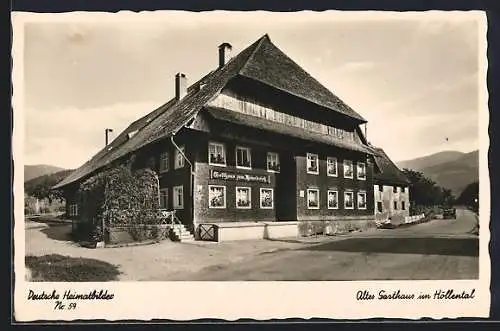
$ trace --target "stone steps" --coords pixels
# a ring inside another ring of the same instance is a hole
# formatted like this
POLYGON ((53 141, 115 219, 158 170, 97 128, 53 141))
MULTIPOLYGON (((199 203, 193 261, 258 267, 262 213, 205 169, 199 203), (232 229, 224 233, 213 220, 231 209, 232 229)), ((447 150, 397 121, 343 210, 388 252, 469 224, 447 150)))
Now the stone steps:
POLYGON ((175 239, 181 242, 186 241, 194 241, 195 239, 192 233, 187 229, 185 227, 183 224, 176 224, 173 229, 173 232, 175 239))

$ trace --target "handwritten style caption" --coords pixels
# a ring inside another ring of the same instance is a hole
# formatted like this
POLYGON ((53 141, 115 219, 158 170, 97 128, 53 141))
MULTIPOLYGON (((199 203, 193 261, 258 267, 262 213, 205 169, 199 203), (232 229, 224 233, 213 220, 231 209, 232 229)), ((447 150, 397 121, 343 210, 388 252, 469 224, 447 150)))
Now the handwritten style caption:
POLYGON ((92 290, 87 293, 78 293, 72 290, 66 290, 61 294, 55 290, 51 292, 47 292, 43 291, 38 293, 30 289, 28 293, 27 299, 35 301, 42 300, 52 301, 54 306, 53 307, 54 310, 73 310, 77 309, 79 301, 90 301, 105 300, 105 301, 114 299, 114 294, 102 289, 100 290, 92 290))
POLYGON ((475 289, 469 290, 463 290, 459 292, 453 289, 438 289, 433 292, 425 292, 413 293, 405 292, 399 289, 392 291, 381 290, 376 293, 373 293, 367 290, 360 290, 356 292, 356 300, 360 301, 381 300, 469 300, 475 298, 475 289))

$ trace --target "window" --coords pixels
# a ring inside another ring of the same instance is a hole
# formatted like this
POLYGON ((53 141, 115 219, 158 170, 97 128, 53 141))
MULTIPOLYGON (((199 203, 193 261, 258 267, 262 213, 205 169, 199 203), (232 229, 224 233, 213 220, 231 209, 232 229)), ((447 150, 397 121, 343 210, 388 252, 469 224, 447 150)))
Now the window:
POLYGON ((173 189, 173 208, 176 209, 183 209, 184 205, 183 203, 184 199, 183 192, 183 186, 175 186, 173 189))
POLYGON ((168 189, 161 189, 160 192, 160 208, 163 209, 168 209, 168 189))
POLYGON ((316 154, 307 153, 307 173, 314 174, 319 174, 318 155, 316 154))
POLYGON ((378 185, 378 188, 380 192, 383 192, 383 185, 378 185))
POLYGON ((279 157, 278 153, 270 152, 268 152, 267 155, 267 170, 273 172, 279 172, 280 170, 280 164, 279 157))
POLYGON ((183 168, 184 166, 184 157, 185 156, 181 155, 185 153, 185 147, 183 146, 181 146, 179 147, 180 151, 176 149, 175 156, 175 169, 183 168), (182 153, 179 152, 182 151, 182 153))
POLYGON ((344 160, 344 178, 353 178, 353 162, 349 160, 344 160))
POLYGON ((399 187, 395 186, 393 188, 393 193, 397 193, 398 192, 398 188, 399 187))
POLYGON ((354 207, 354 193, 351 191, 347 191, 349 192, 344 192, 344 208, 347 209, 353 209, 354 207))
POLYGON ((221 209, 226 208, 226 187, 224 186, 209 185, 209 208, 216 208, 221 209))
POLYGON ((330 190, 329 189, 327 198, 328 200, 328 209, 338 209, 338 191, 334 190, 330 190))
POLYGON ((333 157, 328 157, 327 160, 327 176, 331 176, 336 177, 338 176, 337 163, 337 159, 333 157))
POLYGON ((251 153, 250 148, 244 147, 236 147, 236 167, 239 168, 243 168, 247 169, 251 168, 251 153))
POLYGON ((367 208, 366 193, 367 192, 358 192, 357 197, 357 201, 358 209, 359 209, 363 210, 367 208))
POLYGON ((166 151, 165 153, 162 153, 160 157, 160 172, 165 172, 169 171, 169 155, 166 151))
POLYGON ((383 206, 381 201, 379 201, 378 200, 377 205, 378 212, 383 212, 383 206))
POLYGON ((249 187, 236 187, 236 208, 242 208, 247 209, 251 208, 251 188, 249 187))
POLYGON ((397 210, 398 209, 398 205, 397 201, 394 201, 394 210, 397 210))
POLYGON ((273 189, 269 188, 261 188, 260 191, 260 208, 265 209, 272 209, 274 205, 273 189))
POLYGON ((405 193, 406 189, 406 187, 402 187, 401 189, 402 193, 405 193))
POLYGON ((319 201, 319 190, 317 189, 308 189, 307 192, 307 200, 308 206, 307 204, 308 209, 319 209, 320 202, 319 201))
POLYGON ((69 216, 78 216, 78 205, 76 204, 73 204, 69 205, 69 216))
POLYGON ((358 162, 357 165, 357 179, 364 180, 366 180, 366 164, 362 162, 358 162))
POLYGON ((404 210, 405 210, 405 201, 402 201, 401 204, 401 209, 404 210))
POLYGON ((210 165, 214 165, 225 166, 226 164, 226 158, 225 147, 223 144, 210 142, 209 145, 209 163, 210 165))

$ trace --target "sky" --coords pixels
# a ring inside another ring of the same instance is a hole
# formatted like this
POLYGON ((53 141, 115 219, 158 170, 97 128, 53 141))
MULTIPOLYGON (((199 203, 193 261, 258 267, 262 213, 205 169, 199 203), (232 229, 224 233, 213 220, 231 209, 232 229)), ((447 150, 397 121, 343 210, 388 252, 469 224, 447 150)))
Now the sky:
POLYGON ((482 42, 476 19, 446 15, 422 19, 396 12, 391 18, 377 19, 370 16, 352 19, 335 12, 311 13, 164 13, 152 18, 133 13, 133 19, 117 19, 119 14, 109 14, 93 20, 60 20, 26 23, 24 35, 24 78, 25 164, 47 164, 68 168, 76 168, 85 162, 104 146, 104 128, 113 128, 112 138, 134 121, 172 98, 174 94, 174 77, 177 72, 184 72, 191 84, 218 66, 218 44, 230 42, 233 56, 267 33, 274 44, 366 119, 368 140, 373 144, 383 148, 394 161, 406 160, 445 150, 472 151, 479 147, 478 130, 480 77, 478 44, 482 42))

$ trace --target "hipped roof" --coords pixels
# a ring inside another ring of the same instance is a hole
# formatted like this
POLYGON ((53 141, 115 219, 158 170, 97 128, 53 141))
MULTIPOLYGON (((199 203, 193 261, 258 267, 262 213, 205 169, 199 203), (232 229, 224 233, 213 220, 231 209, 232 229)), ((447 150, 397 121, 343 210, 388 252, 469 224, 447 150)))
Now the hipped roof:
POLYGON ((375 162, 379 170, 374 173, 374 181, 376 184, 399 185, 408 185, 410 182, 403 172, 398 168, 385 152, 382 148, 374 147, 372 145, 372 148, 376 153, 374 157, 375 162))
POLYGON ((213 71, 188 88, 188 94, 178 101, 172 99, 149 114, 133 123, 114 140, 88 161, 55 186, 53 188, 60 188, 80 180, 112 162, 149 144, 174 134, 194 117, 202 108, 205 104, 217 96, 225 85, 233 78, 239 75, 259 81, 282 91, 301 98, 335 112, 342 114, 361 124, 367 122, 363 118, 315 79, 308 74, 297 64, 274 45, 266 34, 229 61, 223 67, 213 71), (196 88, 202 83, 204 88, 196 88), (136 132, 132 137, 131 132, 136 132))

